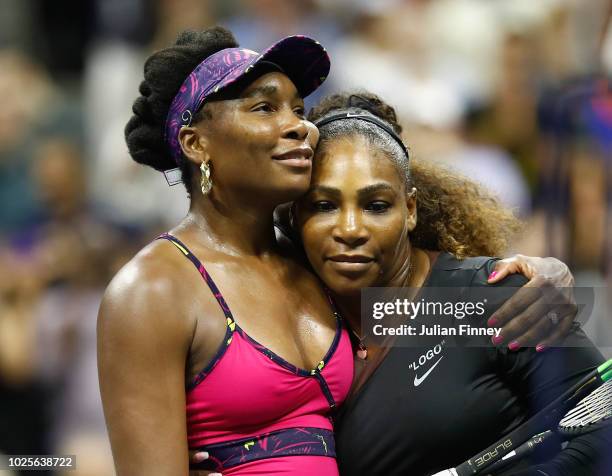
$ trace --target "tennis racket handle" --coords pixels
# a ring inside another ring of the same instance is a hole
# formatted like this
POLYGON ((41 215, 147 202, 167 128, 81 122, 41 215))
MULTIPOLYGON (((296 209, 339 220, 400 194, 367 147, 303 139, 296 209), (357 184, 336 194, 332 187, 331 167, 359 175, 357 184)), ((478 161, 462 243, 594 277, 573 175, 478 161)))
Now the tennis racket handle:
MULTIPOLYGON (((535 448, 541 444, 553 434, 550 430, 537 435, 531 438, 516 449, 507 454, 500 460, 490 466, 483 471, 483 474, 490 474, 502 469, 512 462, 520 459, 532 453, 535 449, 535 448)), ((449 468, 434 474, 433 476, 460 476, 455 468, 449 468)))
POLYGON ((554 434, 549 429, 548 431, 535 435, 516 449, 507 454, 500 460, 488 467, 483 473, 490 473, 494 474, 511 463, 518 461, 531 454, 540 446, 545 442, 554 434))

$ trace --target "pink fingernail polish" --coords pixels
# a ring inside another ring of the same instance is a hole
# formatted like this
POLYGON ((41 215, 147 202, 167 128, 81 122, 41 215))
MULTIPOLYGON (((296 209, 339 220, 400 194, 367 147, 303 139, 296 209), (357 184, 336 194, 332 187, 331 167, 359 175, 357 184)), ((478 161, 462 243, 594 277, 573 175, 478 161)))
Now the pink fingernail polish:
POLYGON ((548 348, 546 346, 542 344, 538 344, 536 347, 536 351, 538 352, 542 352, 548 348))
POLYGON ((488 319, 487 324, 489 327, 493 327, 497 325, 498 321, 497 320, 493 315, 492 317, 488 319))
POLYGON ((497 345, 503 342, 504 339, 503 336, 499 335, 498 336, 494 336, 492 339, 493 344, 497 345))
POLYGON ((491 280, 495 278, 495 277, 498 273, 497 271, 493 271, 488 277, 488 280, 491 280))
POLYGON ((516 341, 512 341, 508 346, 509 350, 514 351, 519 349, 520 348, 520 344, 516 341))

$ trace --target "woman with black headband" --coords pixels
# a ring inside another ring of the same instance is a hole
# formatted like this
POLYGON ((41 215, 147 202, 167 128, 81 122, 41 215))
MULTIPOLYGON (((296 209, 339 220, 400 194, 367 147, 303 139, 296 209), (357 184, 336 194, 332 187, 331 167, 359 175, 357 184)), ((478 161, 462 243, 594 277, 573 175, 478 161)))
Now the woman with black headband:
MULTIPOLYGON (((409 164, 409 155, 399 135, 402 131, 393 109, 374 95, 366 94, 330 96, 309 115, 321 133, 314 161, 311 188, 297 203, 295 223, 310 264, 329 290, 351 328, 360 351, 356 363, 357 376, 350 396, 335 419, 337 456, 341 475, 428 475, 463 462, 508 433, 603 362, 604 358, 579 329, 574 329, 562 347, 540 353, 533 347, 494 345, 486 331, 495 326, 495 312, 526 280, 515 274, 493 288, 485 284, 496 260, 487 257, 501 254, 517 224, 511 214, 477 184, 429 164, 409 164), (376 303, 392 304, 399 295, 434 311, 413 317, 392 308, 386 321, 376 303), (360 294, 365 287, 399 289, 392 294, 360 294), (443 312, 435 304, 451 305, 452 313, 443 312), (409 324, 415 334, 400 334, 409 324)), ((558 441, 550 441, 545 461, 526 461, 506 474, 516 475, 606 475, 601 462, 612 444, 611 433, 595 432, 575 439, 561 452, 558 441)))
POLYGON ((328 74, 329 62, 326 52, 316 41, 298 35, 281 40, 261 54, 239 47, 228 30, 213 28, 200 33, 184 32, 174 45, 152 55, 145 63, 145 77, 125 131, 129 150, 134 160, 164 172, 169 183, 183 182, 191 199, 189 213, 181 223, 142 250, 117 275, 106 290, 100 311, 98 327, 99 370, 102 399, 118 475, 175 475, 187 473, 187 448, 203 448, 210 453, 210 460, 227 474, 337 474, 331 416, 345 399, 353 377, 353 354, 348 333, 316 277, 291 253, 279 247, 275 238, 272 213, 277 205, 297 199, 308 190, 318 130, 304 118, 303 98, 316 89, 328 74))

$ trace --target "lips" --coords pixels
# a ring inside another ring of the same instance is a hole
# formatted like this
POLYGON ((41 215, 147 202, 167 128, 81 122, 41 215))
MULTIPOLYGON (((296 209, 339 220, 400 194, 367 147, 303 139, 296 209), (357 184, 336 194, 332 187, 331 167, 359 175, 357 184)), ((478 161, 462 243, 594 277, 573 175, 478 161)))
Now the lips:
POLYGON ((357 254, 339 254, 337 255, 329 256, 327 260, 330 266, 338 273, 349 277, 354 278, 370 269, 370 268, 374 263, 374 259, 369 256, 357 254))
POLYGON ((308 147, 299 147, 301 148, 292 149, 282 153, 282 154, 273 155, 272 159, 276 161, 280 162, 286 165, 298 167, 310 167, 312 162, 313 152, 312 148, 308 147))
POLYGON ((368 256, 356 254, 341 254, 337 255, 331 256, 328 259, 335 262, 362 263, 367 263, 373 261, 373 258, 368 256))

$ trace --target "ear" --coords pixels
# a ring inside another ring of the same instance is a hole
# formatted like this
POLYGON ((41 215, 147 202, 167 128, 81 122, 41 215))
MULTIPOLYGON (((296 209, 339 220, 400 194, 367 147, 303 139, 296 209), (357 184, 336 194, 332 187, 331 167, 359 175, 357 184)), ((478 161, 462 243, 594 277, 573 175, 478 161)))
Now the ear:
POLYGON ((203 162, 207 160, 208 155, 207 151, 208 141, 206 137, 199 128, 191 126, 185 126, 180 129, 179 134, 179 142, 184 156, 191 162, 198 166, 203 162))
POLYGON ((410 233, 415 229, 417 222, 417 189, 413 187, 411 191, 406 196, 406 202, 408 211, 406 220, 407 224, 407 228, 410 233))

